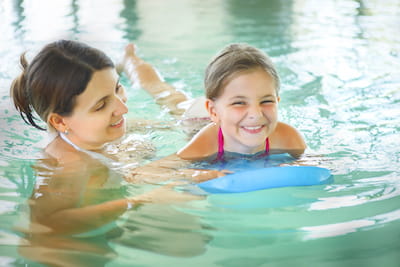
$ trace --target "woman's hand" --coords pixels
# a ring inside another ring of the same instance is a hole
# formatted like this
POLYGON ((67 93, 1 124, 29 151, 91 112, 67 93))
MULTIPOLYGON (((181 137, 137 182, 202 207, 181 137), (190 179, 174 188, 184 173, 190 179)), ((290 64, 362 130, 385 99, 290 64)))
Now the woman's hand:
POLYGON ((128 199, 132 205, 137 205, 149 203, 160 204, 167 204, 178 203, 196 200, 200 200, 204 198, 204 197, 183 192, 174 191, 174 187, 186 184, 185 182, 173 182, 168 184, 152 190, 137 196, 128 199))

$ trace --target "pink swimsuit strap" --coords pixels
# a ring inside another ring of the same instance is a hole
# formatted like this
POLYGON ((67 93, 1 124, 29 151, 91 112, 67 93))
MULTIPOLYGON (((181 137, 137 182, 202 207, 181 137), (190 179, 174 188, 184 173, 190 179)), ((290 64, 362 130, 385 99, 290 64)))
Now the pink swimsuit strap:
MULTIPOLYGON (((218 160, 222 160, 223 159, 224 151, 224 139, 223 134, 221 128, 219 128, 218 135, 218 151, 217 158, 218 160)), ((266 144, 265 153, 263 154, 267 155, 269 152, 269 140, 267 136, 266 140, 266 144)))

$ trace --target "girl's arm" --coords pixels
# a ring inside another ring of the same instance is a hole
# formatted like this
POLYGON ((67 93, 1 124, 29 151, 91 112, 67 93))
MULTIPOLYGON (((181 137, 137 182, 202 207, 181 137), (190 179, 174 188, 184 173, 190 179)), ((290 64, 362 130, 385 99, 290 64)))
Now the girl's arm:
POLYGON ((190 160, 196 160, 208 157, 218 152, 218 127, 215 123, 210 123, 199 131, 191 140, 190 142, 177 152, 177 154, 181 159, 190 160))
POLYGON ((292 156, 296 158, 302 155, 307 147, 305 142, 302 136, 298 130, 291 126, 287 124, 282 122, 278 122, 277 126, 274 132, 270 135, 271 149, 271 153, 288 153, 292 155, 292 156))

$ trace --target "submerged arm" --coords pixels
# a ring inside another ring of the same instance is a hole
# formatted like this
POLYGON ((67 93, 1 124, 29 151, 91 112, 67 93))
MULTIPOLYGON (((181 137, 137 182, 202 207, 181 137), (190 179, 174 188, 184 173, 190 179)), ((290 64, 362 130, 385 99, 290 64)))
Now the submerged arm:
POLYGON ((127 210, 129 199, 120 199, 102 203, 100 204, 74 208, 64 209, 53 213, 38 220, 39 224, 49 227, 49 234, 74 234, 81 233, 92 230, 107 224, 115 220, 127 210))
POLYGON ((185 180, 189 182, 200 182, 219 177, 225 175, 224 171, 211 170, 203 169, 196 169, 187 167, 190 162, 184 160, 176 154, 174 154, 164 158, 147 164, 143 166, 137 168, 132 171, 131 175, 127 177, 128 181, 136 183, 143 183, 156 184, 164 181, 179 180, 185 180))
POLYGON ((170 184, 156 188, 133 197, 126 198, 122 195, 118 194, 115 198, 110 199, 103 186, 109 178, 108 168, 97 162, 91 163, 80 161, 64 165, 60 165, 56 168, 52 165, 45 162, 35 167, 37 174, 37 185, 29 202, 31 213, 31 222, 29 231, 33 233, 49 235, 67 235, 87 232, 107 224, 114 221, 129 208, 144 204, 159 203, 172 203, 191 200, 194 199, 192 195, 184 194, 173 190, 174 184, 170 184))

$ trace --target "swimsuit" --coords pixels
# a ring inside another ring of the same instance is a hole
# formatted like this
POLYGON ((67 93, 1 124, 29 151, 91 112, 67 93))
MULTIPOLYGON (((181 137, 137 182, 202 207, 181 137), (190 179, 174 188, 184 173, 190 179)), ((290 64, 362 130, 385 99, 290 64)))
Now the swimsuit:
MULTIPOLYGON (((219 128, 218 135, 218 149, 217 160, 221 160, 223 159, 224 151, 224 141, 223 134, 221 128, 219 128)), ((267 136, 266 141, 265 153, 263 153, 263 155, 267 155, 269 152, 269 140, 267 136)))

